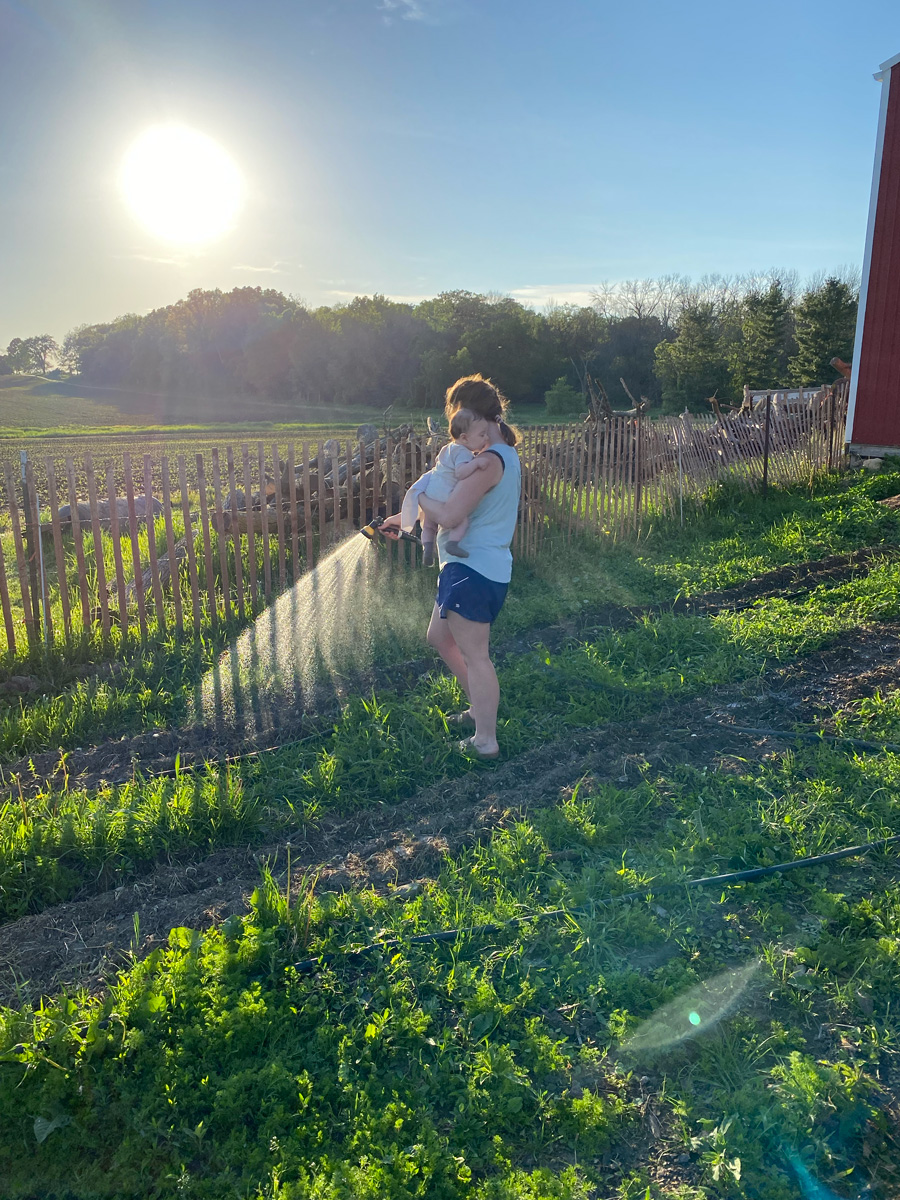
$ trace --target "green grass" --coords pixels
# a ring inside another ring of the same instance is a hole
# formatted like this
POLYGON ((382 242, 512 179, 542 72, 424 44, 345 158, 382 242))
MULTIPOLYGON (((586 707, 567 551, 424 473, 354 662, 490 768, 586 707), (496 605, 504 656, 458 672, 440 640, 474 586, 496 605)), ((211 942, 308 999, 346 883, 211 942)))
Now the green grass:
POLYGON ((810 870, 713 893, 675 893, 659 903, 591 909, 591 901, 645 883, 798 856, 881 835, 897 827, 900 758, 844 757, 824 748, 792 753, 751 772, 717 776, 686 768, 629 789, 580 787, 558 806, 514 825, 446 865, 440 879, 407 905, 367 892, 311 897, 305 882, 291 905, 269 875, 262 879, 251 913, 205 935, 173 929, 169 946, 126 971, 107 997, 73 998, 3 1017, 0 1169, 9 1197, 31 1196, 36 1180, 46 1196, 328 1197, 626 1198, 799 1197, 798 1168, 840 1196, 857 1194, 868 1180, 885 1197, 898 1182, 881 1074, 897 1064, 900 1031, 893 1008, 900 925, 892 859, 810 870), (395 950, 371 957, 369 968, 339 962, 310 977, 292 969, 297 959, 448 927, 495 922, 550 907, 570 910, 568 920, 531 923, 488 938, 462 937, 454 946, 395 950), (731 1010, 653 1051, 629 1052, 620 1043, 675 1000, 701 1005, 705 986, 757 960, 760 968, 731 1010), (653 1183, 646 1161, 622 1162, 623 1148, 641 1135, 642 1092, 648 1087, 676 1149, 691 1156, 700 1188, 666 1189, 653 1183))
MULTIPOLYGON (((248 417, 241 422, 223 422, 216 419, 222 404, 214 397, 163 397, 131 389, 103 388, 30 376, 0 376, 0 458, 6 449, 26 448, 40 454, 39 445, 44 442, 58 453, 57 439, 66 439, 66 454, 79 454, 94 447, 91 442, 98 433, 132 440, 137 433, 156 434, 159 440, 193 440, 194 436, 209 438, 210 432, 230 436, 230 440, 257 440, 269 430, 291 437, 310 437, 354 430, 361 424, 373 421, 380 425, 383 411, 360 406, 314 405, 252 397, 243 398, 237 403, 248 417), (160 412, 178 413, 173 419, 160 419, 160 412)), ((395 405, 390 418, 393 425, 409 422, 424 430, 426 416, 443 422, 442 408, 418 409, 395 405)), ((545 424, 549 418, 543 405, 529 405, 515 412, 514 420, 521 425, 545 424)), ((582 420, 582 413, 568 418, 554 418, 555 423, 582 420)))
MULTIPOLYGON (((435 1197, 451 1200, 695 1200, 893 1197, 900 1190, 897 1081, 900 1056, 895 990, 900 949, 895 853, 884 853, 713 891, 671 891, 650 902, 608 907, 596 901, 629 890, 815 854, 900 832, 900 755, 843 753, 823 745, 785 751, 757 763, 642 771, 636 787, 583 782, 552 804, 445 862, 440 878, 407 903, 369 891, 314 894, 308 878, 287 902, 283 883, 264 873, 249 913, 203 935, 182 928, 101 996, 72 996, 4 1012, 0 1021, 0 1179, 11 1198, 127 1196, 317 1200, 435 1197), (431 948, 410 945, 299 975, 297 960, 452 927, 498 922, 552 908, 569 914, 431 948), (687 1156, 681 1183, 657 1171, 650 1107, 672 1158, 687 1156), (722 979, 743 981, 733 1004, 709 1015, 722 979)), ((87 792, 59 786, 0 810, 0 892, 6 917, 133 877, 161 858, 187 858, 224 844, 289 837, 327 811, 360 812, 477 768, 455 749, 443 716, 460 702, 455 684, 434 674, 405 693, 352 698, 313 739, 228 768, 87 792)), ((900 563, 886 554, 865 577, 712 617, 660 615, 618 630, 593 628, 558 649, 515 654, 502 663, 501 743, 509 755, 589 727, 665 711, 717 684, 737 681, 825 645, 839 633, 900 616, 900 563)), ((898 490, 898 476, 837 480, 760 501, 726 490, 682 531, 670 522, 634 544, 551 546, 535 568, 517 574, 498 637, 610 604, 655 602, 739 582, 772 567, 866 545, 896 546, 898 519, 875 501, 898 490)), ((122 679, 65 683, 73 664, 57 663, 59 694, 10 708, 0 733, 6 753, 178 718, 217 644, 161 642, 122 679)), ((900 741, 900 689, 846 707, 834 723, 846 735, 900 741)), ((426 604, 426 573, 405 579, 405 602, 426 604)), ((414 650, 412 631, 392 649, 397 659, 414 650)))
MULTIPOLYGON (((405 696, 384 692, 346 703, 333 727, 257 760, 224 771, 217 783, 200 785, 192 774, 175 780, 138 781, 97 791, 70 790, 60 782, 20 804, 11 798, 0 811, 0 915, 9 918, 67 899, 81 890, 122 882, 163 856, 193 856, 215 846, 275 836, 330 811, 363 808, 404 798, 425 784, 457 775, 468 767, 466 758, 453 750, 444 715, 462 702, 457 687, 443 675, 428 676, 405 696), (222 821, 215 824, 215 803, 221 803, 222 821)), ((643 716, 715 686, 760 673, 769 661, 784 661, 826 643, 838 630, 900 614, 900 563, 892 563, 851 584, 816 589, 806 602, 778 604, 708 619, 673 615, 641 620, 628 630, 610 631, 552 654, 542 650, 508 659, 501 669, 501 740, 508 755, 518 753, 572 730, 643 716)), ((128 715, 141 719, 164 708, 167 696, 158 688, 106 690, 108 685, 95 683, 90 698, 95 713, 105 698, 108 726, 128 715), (133 709, 113 706, 130 696, 133 709)), ((48 721, 69 722, 65 739, 83 735, 75 705, 38 709, 48 721)), ((8 717, 1 733, 38 738, 45 729, 8 717)))

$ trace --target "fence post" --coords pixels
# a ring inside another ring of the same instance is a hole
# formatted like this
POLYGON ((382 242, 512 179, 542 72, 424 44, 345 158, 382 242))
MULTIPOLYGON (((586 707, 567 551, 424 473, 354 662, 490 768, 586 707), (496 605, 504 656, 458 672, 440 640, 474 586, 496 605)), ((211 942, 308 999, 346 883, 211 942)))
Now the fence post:
POLYGON ((45 459, 48 485, 48 492, 52 532, 57 570, 57 577, 62 611, 64 632, 66 641, 70 640, 72 631, 70 606, 66 573, 66 561, 62 540, 54 462, 52 458, 45 459))
POLYGON ((829 421, 828 426, 829 430, 828 441, 828 470, 831 471, 834 467, 834 449, 836 418, 836 390, 833 385, 829 390, 829 421))
POLYGON ((642 416, 639 411, 636 418, 635 476, 635 532, 640 528, 642 513, 642 461, 643 457, 642 450, 643 427, 642 416))
POLYGON ((16 642, 5 565, 5 558, 2 546, 2 541, 0 541, 0 604, 2 608, 8 652, 16 654, 16 642))
POLYGON ((21 529, 19 509, 17 501, 15 476, 8 462, 4 463, 3 468, 12 525, 23 613, 29 649, 33 649, 37 640, 28 577, 28 570, 21 529))
POLYGON ((675 428, 676 434, 676 440, 678 455, 679 502, 680 526, 684 526, 683 500, 684 496, 683 463, 682 441, 683 423, 683 417, 680 417, 678 424, 675 428))
POLYGON ((20 456, 24 511, 26 551, 30 585, 32 610, 35 628, 40 624, 42 629, 44 643, 48 644, 48 634, 46 604, 46 595, 41 538, 39 526, 39 508, 31 470, 26 451, 22 449, 20 456), (34 526, 36 512, 38 525, 34 526))
POLYGON ((771 394, 771 391, 768 391, 766 397, 764 437, 763 475, 762 482, 762 495, 764 499, 767 495, 768 485, 769 449, 770 439, 771 394))

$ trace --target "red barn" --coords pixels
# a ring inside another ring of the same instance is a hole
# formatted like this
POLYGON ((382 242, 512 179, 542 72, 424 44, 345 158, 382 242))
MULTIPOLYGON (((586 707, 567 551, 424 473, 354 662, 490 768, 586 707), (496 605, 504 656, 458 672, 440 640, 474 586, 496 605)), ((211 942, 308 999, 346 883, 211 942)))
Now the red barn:
POLYGON ((847 425, 848 450, 865 456, 900 455, 900 53, 883 64, 874 78, 882 83, 880 111, 851 379, 847 425))

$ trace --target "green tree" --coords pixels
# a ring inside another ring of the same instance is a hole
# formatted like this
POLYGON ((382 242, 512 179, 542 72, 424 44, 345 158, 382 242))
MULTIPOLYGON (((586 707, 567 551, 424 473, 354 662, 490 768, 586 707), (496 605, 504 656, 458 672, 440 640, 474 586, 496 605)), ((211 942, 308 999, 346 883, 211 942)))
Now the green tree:
POLYGON ((50 334, 34 335, 25 340, 30 367, 37 373, 42 374, 46 372, 50 358, 58 355, 58 347, 54 338, 50 334))
POLYGON ((687 407, 697 409, 705 407, 705 400, 714 395, 723 395, 730 387, 730 371, 720 318, 711 302, 703 302, 684 306, 680 315, 677 334, 673 341, 664 341, 657 345, 654 358, 665 407, 671 410, 687 407))
POLYGON ((614 408, 630 409, 632 402, 619 381, 623 379, 634 397, 645 396, 653 403, 657 403, 662 395, 654 368, 655 349, 666 336, 666 329, 656 316, 650 315, 615 317, 608 319, 604 335, 592 359, 592 371, 604 384, 614 408))
POLYGON ((544 399, 548 414, 552 416, 570 414, 584 407, 584 398, 581 392, 570 385, 565 376, 561 376, 545 393, 544 399))
POLYGON ((19 373, 28 371, 30 368, 30 357, 27 346, 24 340, 18 337, 11 340, 7 348, 7 358, 14 372, 19 373))
POLYGON ((583 397, 587 391, 587 376, 591 371, 600 346, 606 337, 609 322, 594 308, 568 304, 552 306, 546 316, 547 327, 558 354, 567 361, 576 378, 583 397))
MULTIPOLYGON (((526 308, 510 297, 481 295, 465 291, 457 291, 442 294, 417 306, 416 315, 422 317, 438 336, 438 342, 451 358, 466 348, 472 369, 492 379, 511 400, 539 400, 558 374, 561 365, 558 352, 544 317, 526 308)), ((451 384, 457 375, 447 381, 451 384)))
POLYGON ((834 277, 829 277, 821 285, 806 292, 795 308, 795 333, 797 352, 790 360, 789 371, 791 381, 796 384, 819 384, 828 382, 837 375, 830 363, 835 356, 849 362, 852 358, 858 303, 856 295, 849 284, 834 277))
POLYGON ((752 289, 744 298, 739 308, 740 330, 739 335, 730 351, 733 395, 739 395, 745 383, 754 389, 781 387, 787 382, 788 355, 791 349, 791 307, 780 281, 774 280, 766 291, 752 289))

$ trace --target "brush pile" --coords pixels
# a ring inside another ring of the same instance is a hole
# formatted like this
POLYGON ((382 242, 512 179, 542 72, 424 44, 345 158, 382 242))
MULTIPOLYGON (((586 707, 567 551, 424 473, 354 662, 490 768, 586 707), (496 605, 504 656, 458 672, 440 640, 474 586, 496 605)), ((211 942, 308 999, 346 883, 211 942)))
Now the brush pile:
POLYGON ((214 525, 222 532, 247 532, 249 509, 255 529, 276 532, 280 515, 286 531, 291 530, 296 516, 298 530, 303 530, 308 520, 318 526, 321 508, 326 523, 348 520, 359 527, 383 510, 383 515, 398 511, 407 486, 423 471, 428 470, 446 439, 429 420, 429 434, 423 439, 410 423, 384 429, 380 436, 375 424, 360 425, 355 441, 342 442, 330 437, 307 462, 279 462, 280 474, 277 480, 267 476, 264 488, 253 492, 248 500, 245 491, 237 489, 228 495, 220 521, 214 517, 214 525))

